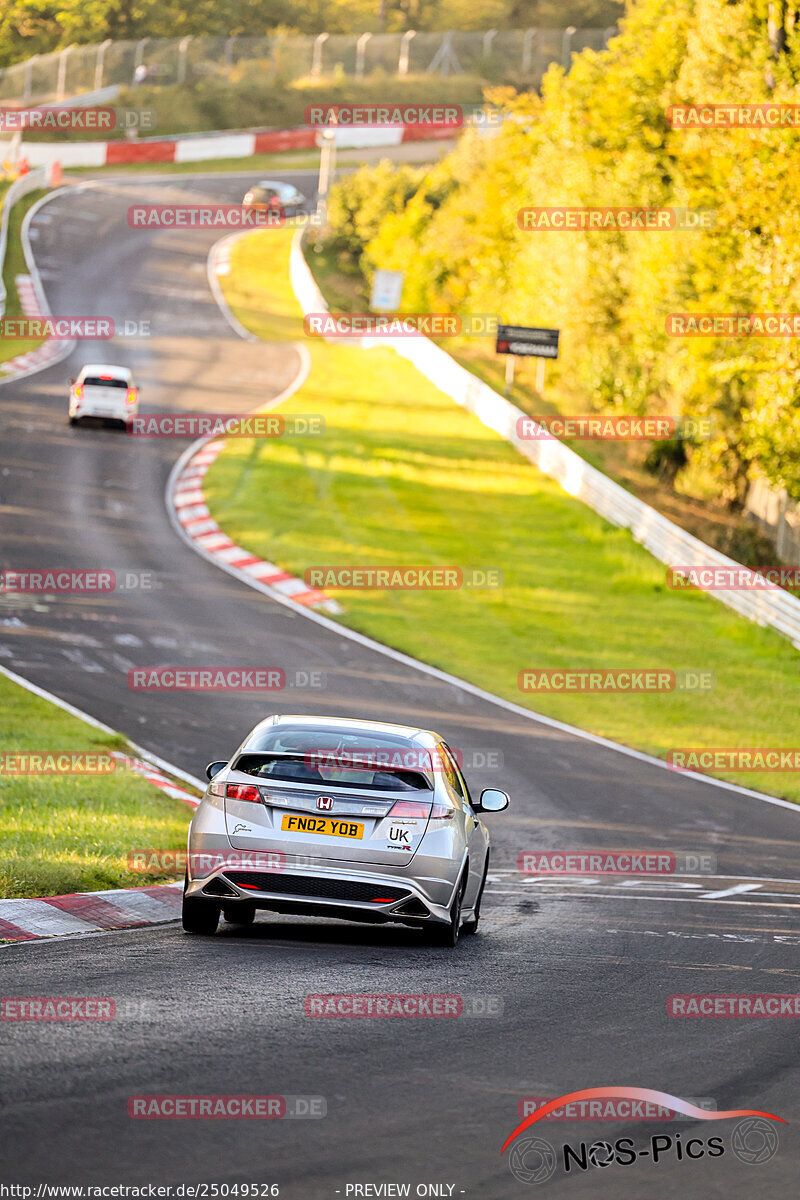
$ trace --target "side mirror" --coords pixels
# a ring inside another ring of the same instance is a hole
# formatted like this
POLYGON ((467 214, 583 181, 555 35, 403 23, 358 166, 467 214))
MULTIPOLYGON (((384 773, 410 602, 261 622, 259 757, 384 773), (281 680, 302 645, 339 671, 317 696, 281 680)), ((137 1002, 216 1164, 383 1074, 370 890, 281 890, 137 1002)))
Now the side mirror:
POLYGON ((74 386, 76 382, 76 378, 72 377, 74 378, 69 379, 69 386, 74 386))
POLYGON ((208 779, 212 780, 221 770, 227 766, 227 761, 213 761, 207 765, 205 772, 208 779))
POLYGON ((485 789, 481 794, 477 810, 485 812, 498 812, 503 810, 509 806, 509 797, 504 791, 497 789, 485 789))

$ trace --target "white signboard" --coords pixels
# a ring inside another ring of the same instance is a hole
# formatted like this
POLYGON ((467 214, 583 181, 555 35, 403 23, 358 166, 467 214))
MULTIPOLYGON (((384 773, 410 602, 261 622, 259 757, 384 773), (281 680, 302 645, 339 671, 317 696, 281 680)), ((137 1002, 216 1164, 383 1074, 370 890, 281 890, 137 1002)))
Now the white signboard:
POLYGON ((385 270, 377 270, 373 282, 370 303, 371 310, 377 312, 395 312, 399 309, 404 279, 404 272, 385 270))

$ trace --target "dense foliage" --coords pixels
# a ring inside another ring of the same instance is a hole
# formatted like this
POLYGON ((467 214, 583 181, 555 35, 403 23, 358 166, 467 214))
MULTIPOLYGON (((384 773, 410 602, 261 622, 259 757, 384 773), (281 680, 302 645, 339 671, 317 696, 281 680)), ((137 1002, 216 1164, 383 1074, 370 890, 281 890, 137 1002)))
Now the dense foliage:
POLYGON ((496 312, 507 321, 562 328, 560 375, 597 409, 637 414, 654 412, 713 418, 713 436, 690 449, 687 471, 694 488, 704 488, 738 504, 755 471, 800 499, 800 355, 797 338, 670 337, 664 325, 669 313, 800 313, 800 136, 795 128, 673 130, 666 119, 668 105, 688 103, 800 103, 800 40, 786 16, 786 29, 768 32, 767 5, 760 0, 637 0, 608 50, 576 57, 569 76, 552 66, 540 96, 496 92, 494 97, 513 117, 495 138, 464 137, 457 151, 422 176, 406 204, 407 176, 393 189, 384 171, 362 174, 341 185, 331 209, 341 249, 347 239, 367 275, 378 266, 406 271, 405 310, 496 312), (713 232, 524 232, 517 226, 517 210, 530 205, 629 205, 709 207, 717 212, 713 232), (376 183, 365 235, 352 244, 358 221, 347 213, 355 196, 370 193, 370 178, 376 183), (376 204, 382 197, 385 210, 374 234, 376 204))

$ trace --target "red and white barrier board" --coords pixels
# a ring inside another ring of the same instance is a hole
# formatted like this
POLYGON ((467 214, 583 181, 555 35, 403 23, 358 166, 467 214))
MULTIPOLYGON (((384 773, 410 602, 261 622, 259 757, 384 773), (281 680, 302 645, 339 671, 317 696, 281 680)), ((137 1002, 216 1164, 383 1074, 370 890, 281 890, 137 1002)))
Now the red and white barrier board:
MULTIPOLYGON (((247 158, 257 154, 316 148, 319 129, 311 125, 292 129, 216 134, 185 135, 171 139, 146 139, 134 141, 92 142, 25 142, 21 152, 32 167, 60 162, 63 167, 96 167, 133 163, 199 162, 227 158, 247 158)), ((338 148, 361 148, 399 145, 404 142, 455 137, 459 131, 452 124, 442 125, 425 123, 371 127, 341 127, 334 130, 338 148)))

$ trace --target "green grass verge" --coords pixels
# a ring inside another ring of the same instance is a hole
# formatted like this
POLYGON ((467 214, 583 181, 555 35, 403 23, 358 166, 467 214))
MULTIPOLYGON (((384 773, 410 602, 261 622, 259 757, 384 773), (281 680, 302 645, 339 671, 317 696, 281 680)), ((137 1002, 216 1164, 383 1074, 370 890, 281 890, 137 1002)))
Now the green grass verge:
MULTIPOLYGON (((175 876, 137 873, 127 868, 127 852, 145 848, 184 850, 191 810, 180 801, 167 796, 145 780, 121 769, 107 775, 12 775, 0 772, 0 897, 34 897, 174 881, 175 876)), ((43 753, 128 751, 124 738, 109 736, 0 675, 0 747, 7 753, 43 753)))
MULTIPOLYGON (((327 424, 324 438, 247 441, 234 438, 206 476, 206 492, 213 516, 238 544, 296 574, 317 565, 452 565, 503 570, 505 587, 487 591, 331 591, 345 607, 341 622, 520 704, 657 755, 679 746, 800 746, 800 716, 796 701, 800 656, 783 637, 746 621, 707 595, 667 590, 664 568, 629 536, 574 500, 468 412, 458 407, 391 350, 365 350, 306 339, 313 360, 310 378, 281 411, 322 413, 327 424), (522 693, 517 688, 518 671, 534 667, 699 669, 714 672, 717 686, 709 692, 628 695, 522 693)), ((299 308, 288 283, 289 235, 284 231, 261 231, 237 242, 233 249, 231 274, 220 280, 237 318, 264 339, 284 341, 303 338, 299 308)), ((800 781, 791 774, 750 773, 729 778, 798 801, 800 781)))
MULTIPOLYGON (((7 291, 7 296, 4 315, 9 318, 15 318, 23 315, 15 283, 16 275, 27 274, 28 269, 24 257, 21 239, 21 229, 23 220, 28 210, 45 194, 47 189, 42 189, 30 193, 19 200, 12 208, 9 215, 8 237, 6 255, 3 271, 3 278, 7 291)), ((0 377, 3 373, 2 364, 40 346, 43 339, 0 339, 0 377)))

